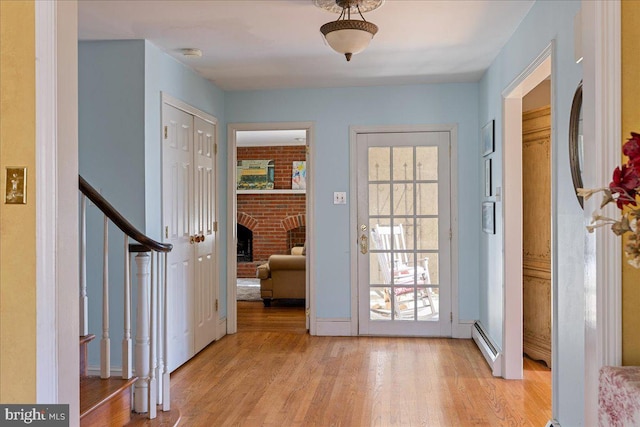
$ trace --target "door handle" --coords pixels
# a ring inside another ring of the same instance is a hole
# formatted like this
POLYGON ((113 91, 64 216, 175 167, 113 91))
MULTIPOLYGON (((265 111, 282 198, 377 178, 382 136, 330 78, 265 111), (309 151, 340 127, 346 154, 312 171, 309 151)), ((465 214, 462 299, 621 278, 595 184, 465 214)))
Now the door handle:
POLYGON ((360 238, 360 250, 362 254, 367 254, 368 250, 368 237, 363 233, 360 238))
POLYGON ((191 235, 189 239, 190 244, 192 244, 196 243, 196 240, 197 236, 191 235))

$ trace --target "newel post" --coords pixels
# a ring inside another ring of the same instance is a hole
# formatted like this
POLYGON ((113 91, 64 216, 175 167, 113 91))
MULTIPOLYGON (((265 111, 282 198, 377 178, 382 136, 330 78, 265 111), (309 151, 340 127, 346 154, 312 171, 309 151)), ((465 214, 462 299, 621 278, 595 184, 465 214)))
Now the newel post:
POLYGON ((130 252, 137 252, 135 259, 137 270, 137 301, 135 351, 135 370, 138 378, 135 384, 134 397, 134 411, 140 413, 144 413, 149 411, 149 388, 150 366, 150 288, 151 284, 150 273, 150 257, 148 249, 138 245, 130 245, 130 252))

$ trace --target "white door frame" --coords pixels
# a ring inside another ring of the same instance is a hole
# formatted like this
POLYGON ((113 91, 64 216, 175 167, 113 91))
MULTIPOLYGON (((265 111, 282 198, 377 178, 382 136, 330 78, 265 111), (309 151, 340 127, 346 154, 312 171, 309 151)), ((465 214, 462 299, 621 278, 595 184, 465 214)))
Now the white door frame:
POLYGON ((358 260, 358 224, 357 209, 358 205, 357 196, 357 134, 368 133, 430 132, 450 132, 450 172, 451 204, 450 208, 452 236, 451 241, 451 294, 452 338, 470 338, 470 332, 459 324, 458 283, 458 181, 457 156, 457 124, 440 124, 436 125, 398 125, 376 126, 350 126, 350 194, 349 198, 350 212, 350 236, 351 290, 351 336, 358 336, 358 273, 356 268, 358 260))
MULTIPOLYGON (((583 65, 583 110, 585 143, 593 144, 594 150, 585 150, 585 173, 583 177, 586 188, 601 187, 610 181, 613 169, 621 163, 621 147, 623 140, 621 133, 621 8, 620 1, 598 1, 582 0, 582 49, 585 54, 583 65)), ((585 402, 584 407, 585 425, 597 425, 598 377, 600 367, 607 365, 618 366, 622 364, 622 266, 621 241, 606 227, 601 227, 590 238, 590 243, 585 254, 585 272, 590 271, 585 281, 585 402)), ((585 201, 585 223, 599 204, 599 197, 585 201)), ((605 216, 615 217, 619 213, 611 203, 602 211, 605 216)))
MULTIPOLYGON (((522 300, 523 296, 522 281, 523 264, 522 251, 523 244, 522 233, 523 226, 522 219, 522 98, 536 86, 548 77, 553 75, 552 68, 553 42, 502 92, 503 102, 503 133, 502 158, 503 176, 502 180, 503 194, 503 269, 504 298, 503 305, 503 359, 502 374, 505 379, 523 379, 523 339, 522 300)), ((551 268, 552 365, 557 367, 556 354, 557 326, 555 320, 557 312, 557 286, 556 282, 557 248, 556 224, 557 210, 555 200, 557 169, 555 163, 555 149, 557 145, 555 95, 555 79, 551 80, 551 138, 552 142, 551 157, 551 192, 552 232, 551 249, 552 253, 551 268)))
POLYGON ((227 223, 227 334, 237 333, 237 259, 235 255, 237 250, 237 194, 236 190, 237 140, 236 135, 238 131, 294 130, 305 130, 308 150, 306 160, 307 180, 306 199, 306 294, 307 324, 311 335, 316 335, 316 310, 315 306, 316 292, 313 270, 315 264, 314 239, 315 222, 314 217, 314 192, 315 184, 313 167, 315 158, 314 131, 314 122, 274 122, 272 123, 229 123, 227 127, 228 151, 227 223))
POLYGON ((36 59, 36 176, 36 306, 37 310, 36 349, 37 356, 36 377, 36 403, 69 403, 70 427, 79 426, 79 363, 78 342, 79 331, 78 166, 78 113, 77 1, 57 2, 41 2, 35 1, 36 32, 35 37, 36 59))

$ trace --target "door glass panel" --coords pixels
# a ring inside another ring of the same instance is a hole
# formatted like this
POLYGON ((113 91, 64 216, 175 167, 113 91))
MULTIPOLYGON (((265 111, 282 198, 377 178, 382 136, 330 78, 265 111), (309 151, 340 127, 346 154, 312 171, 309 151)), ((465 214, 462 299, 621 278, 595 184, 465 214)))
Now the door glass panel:
POLYGON ((417 189, 416 202, 417 207, 416 212, 417 215, 438 215, 438 190, 437 192, 438 184, 436 183, 423 183, 421 184, 416 184, 417 189))
POLYGON ((418 266, 423 269, 424 283, 419 284, 439 284, 439 275, 438 266, 439 256, 437 252, 417 252, 417 258, 418 266))
POLYGON ((417 250, 438 250, 438 218, 416 218, 417 228, 417 250))
POLYGON ((390 288, 386 287, 372 287, 370 290, 370 320, 391 320, 391 303, 390 294, 391 296, 390 288))
POLYGON ((414 215, 414 183, 394 183, 393 188, 393 211, 394 215, 414 215))
POLYGON ((394 218, 394 250, 412 250, 414 247, 414 218, 394 218))
POLYGON ((390 181, 390 147, 369 147, 369 181, 390 181))
POLYGON ((416 180, 438 180, 438 147, 431 146, 429 147, 416 147, 416 180))
POLYGON ((413 180, 413 172, 414 164, 413 153, 414 147, 393 147, 393 181, 409 181, 413 180))
POLYGON ((390 195, 390 184, 369 184, 369 215, 390 215, 390 206, 391 202, 390 195))
POLYGON ((439 321, 439 288, 435 287, 421 287, 417 289, 417 300, 416 304, 417 308, 417 320, 422 321, 439 321))
POLYGON ((383 253, 379 252, 375 253, 370 252, 370 284, 374 285, 381 284, 390 284, 390 274, 389 269, 385 260, 389 258, 389 253, 383 253))

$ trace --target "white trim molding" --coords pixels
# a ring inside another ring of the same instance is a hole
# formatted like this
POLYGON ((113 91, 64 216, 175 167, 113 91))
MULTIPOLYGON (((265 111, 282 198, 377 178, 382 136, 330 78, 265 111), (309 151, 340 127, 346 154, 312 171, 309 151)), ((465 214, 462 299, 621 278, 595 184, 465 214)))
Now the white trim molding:
MULTIPOLYGON (((502 198, 503 232, 503 286, 504 290, 503 313, 503 321, 502 376, 507 379, 521 379, 523 375, 523 366, 522 351, 523 345, 522 318, 522 300, 523 296, 522 279, 523 260, 522 255, 522 123, 522 98, 543 80, 552 75, 552 60, 554 49, 553 41, 538 56, 534 61, 503 90, 503 135, 502 142, 503 194, 502 198)), ((556 141, 554 95, 552 78, 552 141, 556 141)), ((552 267, 552 294, 557 289, 555 274, 552 267)), ((552 241, 552 256, 554 260, 557 252, 555 241, 552 241)), ((555 327, 552 331, 552 343, 557 335, 555 327)), ((552 183, 557 172, 552 168, 552 183)), ((552 304, 557 300, 552 296, 552 304)), ((552 211, 556 208, 552 203, 552 211)), ((556 326, 552 318, 552 325, 556 326)))
POLYGON ((78 145, 78 71, 77 48, 77 1, 61 2, 35 2, 36 94, 36 225, 36 300, 37 316, 36 349, 37 356, 36 403, 69 403, 69 427, 79 426, 79 355, 78 350, 79 312, 78 145))
POLYGON ((351 318, 316 318, 316 331, 315 335, 320 336, 353 336, 351 328, 351 318))
POLYGON ((57 316, 55 304, 57 282, 50 279, 56 277, 56 202, 55 191, 57 184, 57 117, 56 80, 57 76, 56 51, 56 2, 35 2, 36 44, 36 171, 36 210, 37 260, 36 264, 37 300, 37 357, 36 394, 37 402, 57 402, 58 389, 57 367, 58 363, 56 335, 57 327, 57 316))
MULTIPOLYGON (((588 0, 582 0, 583 52, 593 52, 584 56, 583 102, 584 132, 585 142, 595 150, 585 154, 586 172, 584 178, 586 188, 601 187, 610 181, 611 172, 621 161, 621 62, 621 5, 619 0, 593 2, 588 0)), ((598 421, 598 381, 599 369, 604 365, 617 366, 622 363, 622 333, 621 272, 622 260, 620 240, 604 227, 596 231, 595 236, 589 236, 585 256, 585 401, 584 408, 585 425, 596 425, 598 421)), ((585 222, 588 223, 592 212, 597 209, 599 200, 587 200, 585 204, 585 222)), ((605 216, 616 216, 615 208, 611 204, 602 211, 605 216)))

